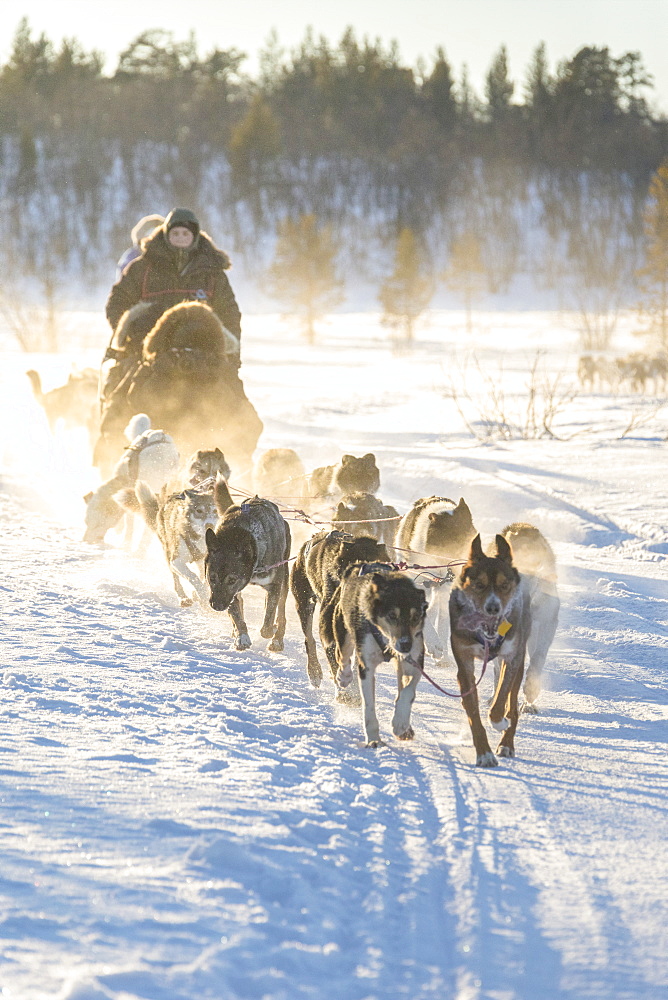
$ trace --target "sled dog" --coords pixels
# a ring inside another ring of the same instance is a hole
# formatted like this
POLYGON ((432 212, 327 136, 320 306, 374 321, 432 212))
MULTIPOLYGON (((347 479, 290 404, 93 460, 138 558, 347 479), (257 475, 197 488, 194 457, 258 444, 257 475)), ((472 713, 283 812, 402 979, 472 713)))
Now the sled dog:
POLYGON ((307 491, 306 475, 304 465, 295 451, 289 448, 273 448, 262 453, 253 467, 253 488, 258 495, 267 498, 271 497, 297 500, 305 496, 307 491))
POLYGON ((356 536, 367 535, 374 537, 389 547, 393 544, 400 517, 395 508, 384 504, 380 499, 369 493, 363 492, 353 492, 343 497, 337 506, 332 522, 333 526, 340 526, 345 530, 356 536))
POLYGON ((267 649, 274 651, 282 651, 286 622, 286 601, 288 585, 288 563, 291 540, 289 527, 275 504, 265 499, 255 497, 238 505, 232 505, 223 514, 215 529, 208 527, 205 534, 206 553, 205 560, 205 575, 211 590, 210 605, 216 611, 228 610, 232 620, 236 650, 247 649, 251 644, 243 614, 241 592, 250 582, 266 590, 265 615, 260 635, 271 640, 267 649))
POLYGON ((514 739, 518 718, 518 695, 523 677, 526 649, 530 626, 530 600, 528 590, 514 564, 510 546, 503 535, 496 534, 495 555, 486 555, 482 549, 480 535, 476 535, 471 544, 468 560, 453 584, 449 602, 452 650, 457 666, 457 677, 463 704, 471 729, 478 767, 493 767, 499 763, 491 749, 480 716, 475 674, 475 661, 500 658, 501 666, 489 712, 489 719, 494 729, 504 733, 495 753, 502 757, 515 756, 514 739))
MULTIPOLYGON (((290 585, 305 638, 308 677, 314 687, 319 687, 322 679, 322 670, 318 659, 313 631, 313 623, 316 604, 320 603, 321 609, 328 604, 341 579, 344 570, 353 563, 360 561, 375 562, 387 562, 388 554, 385 546, 370 536, 353 537, 339 530, 321 531, 305 542, 300 549, 290 573, 290 585)), ((336 667, 332 672, 336 680, 336 667)))
POLYGON ((423 625, 426 611, 426 600, 423 591, 404 573, 394 571, 391 566, 380 563, 356 563, 347 569, 329 604, 330 614, 321 617, 321 637, 330 661, 337 664, 336 682, 339 689, 345 689, 353 679, 352 660, 355 656, 362 703, 364 733, 367 747, 377 747, 381 740, 375 704, 375 672, 381 663, 394 660, 396 665, 398 688, 391 728, 399 740, 413 739, 414 734, 410 720, 411 709, 424 661, 423 625))
POLYGON ((337 464, 317 468, 311 472, 309 479, 309 493, 312 498, 320 497, 339 496, 354 492, 362 492, 376 494, 380 486, 380 475, 376 463, 375 457, 371 452, 360 458, 351 455, 345 454, 337 464))
POLYGON ((225 481, 220 475, 216 480, 212 492, 204 492, 194 488, 171 494, 165 487, 158 496, 143 481, 138 481, 133 490, 127 488, 116 495, 116 499, 124 508, 141 514, 148 525, 157 535, 160 541, 173 577, 174 586, 182 607, 190 606, 194 600, 184 592, 183 581, 189 584, 200 601, 205 602, 209 597, 209 591, 204 579, 204 562, 206 554, 205 533, 217 524, 218 519, 233 502, 225 481))
POLYGON ((30 381, 35 399, 43 408, 51 431, 55 432, 58 422, 62 420, 66 428, 86 427, 92 442, 97 434, 98 416, 98 373, 93 369, 87 368, 80 371, 71 371, 66 383, 44 393, 39 373, 31 368, 26 374, 30 381))
MULTIPOLYGON (((141 480, 154 490, 159 490, 169 481, 179 467, 179 454, 172 438, 161 429, 152 429, 147 414, 136 414, 125 429, 125 435, 131 442, 116 464, 109 479, 83 497, 86 504, 84 541, 95 544, 102 543, 107 532, 117 525, 126 512, 113 497, 124 488, 133 487, 137 480, 141 480)), ((129 546, 132 539, 132 521, 129 513, 125 533, 125 544, 129 546)))
POLYGON ((531 617, 531 623, 527 646, 528 662, 523 690, 525 700, 521 711, 535 714, 537 710, 535 703, 540 693, 542 672, 557 629, 560 604, 557 588, 557 572, 555 555, 546 538, 535 526, 522 522, 514 522, 503 529, 502 534, 511 545, 514 563, 529 589, 531 617))
POLYGON ((196 487, 209 480, 214 480, 220 474, 227 482, 231 475, 231 469, 219 447, 213 449, 199 449, 192 455, 188 461, 186 473, 186 480, 189 486, 196 487))
POLYGON ((419 565, 444 565, 442 569, 430 570, 418 576, 415 581, 425 589, 429 601, 425 629, 425 644, 427 651, 437 662, 446 658, 449 644, 449 584, 455 574, 446 565, 465 560, 471 541, 476 534, 470 510, 463 497, 456 503, 447 497, 431 496, 416 500, 411 509, 402 518, 397 529, 394 544, 396 559, 419 565))

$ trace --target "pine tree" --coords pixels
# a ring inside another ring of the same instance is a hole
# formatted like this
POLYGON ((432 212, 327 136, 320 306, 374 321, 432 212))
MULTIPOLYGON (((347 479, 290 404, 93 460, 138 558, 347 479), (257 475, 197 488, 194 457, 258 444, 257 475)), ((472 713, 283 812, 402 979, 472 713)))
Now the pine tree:
POLYGON ((229 148, 229 158, 235 178, 243 188, 262 183, 267 177, 269 165, 279 154, 281 150, 280 128, 268 104, 259 94, 252 101, 246 115, 232 131, 229 148))
POLYGON ((433 295, 433 283, 424 273, 424 261, 412 229, 405 227, 400 231, 396 244, 393 269, 381 286, 379 293, 379 300, 383 310, 381 321, 383 325, 400 332, 405 343, 410 343, 413 339, 415 322, 429 304, 433 295))
POLYGON ((457 103, 455 97, 455 85, 450 65, 447 60, 443 49, 440 46, 437 50, 437 58, 431 73, 424 83, 423 88, 423 95, 431 112, 444 132, 451 133, 457 124, 457 103))
POLYGON ((279 226, 274 260, 268 271, 268 289, 275 298, 289 306, 292 313, 300 317, 304 334, 309 345, 315 342, 315 323, 328 312, 336 308, 343 300, 343 283, 338 276, 336 266, 337 246, 329 227, 319 228, 314 214, 303 214, 297 220, 285 219, 279 226))
POLYGON ((496 123, 503 122, 507 115, 514 90, 514 84, 509 77, 508 57, 506 47, 502 46, 493 61, 486 77, 485 93, 487 100, 488 114, 491 121, 496 123))
POLYGON ((649 333, 657 339, 662 349, 668 349, 668 159, 665 159, 653 176, 649 188, 648 204, 644 214, 644 230, 646 243, 645 264, 638 272, 639 282, 642 294, 641 311, 649 321, 649 333))
POLYGON ((483 262, 480 242, 477 236, 470 232, 466 232, 452 243, 450 263, 443 276, 446 285, 463 297, 465 303, 467 332, 472 334, 472 305, 482 294, 486 281, 486 274, 483 262))

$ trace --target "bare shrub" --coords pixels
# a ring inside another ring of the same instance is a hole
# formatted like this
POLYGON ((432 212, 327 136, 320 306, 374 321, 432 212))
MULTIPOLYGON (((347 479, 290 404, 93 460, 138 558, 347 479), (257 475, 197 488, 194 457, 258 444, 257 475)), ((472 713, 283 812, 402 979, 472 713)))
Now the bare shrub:
POLYGON ((32 304, 19 295, 8 293, 4 290, 0 290, 0 316, 24 352, 56 352, 59 346, 59 334, 55 304, 53 298, 45 307, 32 304))
POLYGON ((496 372, 485 370, 475 355, 459 369, 457 382, 451 375, 447 396, 452 399, 469 432, 480 441, 543 438, 559 439, 554 429, 556 419, 578 394, 577 388, 565 381, 562 374, 550 375, 544 369, 543 360, 544 352, 538 351, 529 370, 525 396, 511 398, 504 387, 504 373, 502 363, 496 372), (468 389, 467 376, 471 368, 477 385, 477 390, 474 394, 468 389))
POLYGON ((627 424, 619 436, 620 441, 636 430, 649 424, 655 419, 663 408, 668 404, 664 398, 663 400, 644 401, 639 401, 638 405, 633 409, 629 415, 627 424))

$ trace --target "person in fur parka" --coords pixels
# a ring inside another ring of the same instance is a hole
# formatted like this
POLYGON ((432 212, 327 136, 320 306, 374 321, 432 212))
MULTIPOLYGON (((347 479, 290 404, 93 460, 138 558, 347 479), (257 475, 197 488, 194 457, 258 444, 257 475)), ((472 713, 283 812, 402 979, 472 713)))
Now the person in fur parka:
POLYGON ((167 216, 162 226, 141 241, 141 256, 129 263, 119 280, 112 288, 106 304, 106 316, 114 332, 123 314, 139 302, 154 306, 149 312, 154 321, 165 311, 179 302, 191 300, 206 302, 217 315, 226 329, 239 341, 241 334, 241 315, 226 273, 231 265, 228 255, 217 247, 206 233, 202 231, 195 215, 189 209, 175 208, 167 216))

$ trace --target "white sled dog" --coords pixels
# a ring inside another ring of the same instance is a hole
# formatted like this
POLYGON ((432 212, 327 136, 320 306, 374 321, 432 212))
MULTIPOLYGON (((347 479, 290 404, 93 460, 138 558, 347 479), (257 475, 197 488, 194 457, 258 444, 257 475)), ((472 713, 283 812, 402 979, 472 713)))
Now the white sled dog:
POLYGON ((466 559, 471 541, 476 535, 470 510, 463 498, 457 503, 446 497, 432 496, 418 499, 400 521, 394 543, 396 561, 424 565, 444 564, 444 568, 426 571, 416 577, 415 582, 425 590, 428 602, 424 633, 426 651, 437 661, 446 660, 449 645, 450 622, 449 609, 450 584, 459 568, 456 564, 452 572, 445 567, 449 562, 458 563, 466 559))
MULTIPOLYGON (((131 442, 114 467, 111 477, 96 489, 83 496, 86 504, 84 541, 94 544, 102 544, 108 531, 119 523, 126 512, 114 499, 114 495, 124 488, 133 487, 137 480, 141 480, 154 490, 159 490, 174 476, 179 466, 179 454, 173 439, 161 429, 151 429, 150 418, 145 414, 135 414, 124 431, 126 439, 131 442)), ((124 541, 128 547, 132 539, 132 515, 128 513, 124 541)), ((147 540, 145 536, 140 543, 140 551, 146 546, 147 540)))

